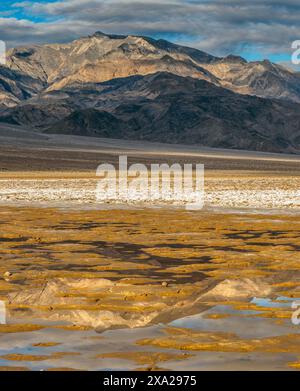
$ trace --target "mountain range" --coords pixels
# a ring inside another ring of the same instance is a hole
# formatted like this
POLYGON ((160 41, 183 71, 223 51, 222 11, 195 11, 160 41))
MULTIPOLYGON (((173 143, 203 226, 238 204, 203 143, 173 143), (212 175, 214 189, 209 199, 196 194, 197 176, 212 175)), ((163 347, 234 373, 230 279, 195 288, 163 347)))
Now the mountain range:
POLYGON ((228 148, 275 152, 300 153, 300 78, 298 73, 267 61, 249 62, 238 56, 216 57, 199 50, 174 44, 166 41, 137 36, 109 35, 98 32, 93 35, 79 39, 67 44, 36 45, 11 49, 7 54, 7 65, 0 67, 0 121, 32 128, 47 133, 57 133, 199 145, 218 148, 228 148))

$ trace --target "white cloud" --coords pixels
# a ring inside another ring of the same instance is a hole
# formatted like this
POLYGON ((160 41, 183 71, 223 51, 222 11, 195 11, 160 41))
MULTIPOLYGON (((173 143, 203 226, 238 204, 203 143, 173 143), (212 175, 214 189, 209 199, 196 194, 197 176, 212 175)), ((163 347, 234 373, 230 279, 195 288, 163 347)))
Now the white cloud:
POLYGON ((300 38, 300 5, 299 0, 267 0, 263 2, 256 0, 249 2, 242 0, 160 0, 133 1, 125 0, 62 0, 55 2, 39 2, 27 1, 15 3, 14 6, 27 12, 28 18, 23 20, 7 17, 0 18, 0 39, 7 39, 9 47, 32 42, 40 43, 57 41, 62 42, 90 34, 98 30, 110 33, 116 33, 164 36, 183 40, 188 44, 216 54, 238 53, 242 48, 255 47, 266 54, 288 52, 292 41, 300 38), (29 11, 32 17, 43 16, 47 18, 48 22, 34 22, 30 20, 29 11))

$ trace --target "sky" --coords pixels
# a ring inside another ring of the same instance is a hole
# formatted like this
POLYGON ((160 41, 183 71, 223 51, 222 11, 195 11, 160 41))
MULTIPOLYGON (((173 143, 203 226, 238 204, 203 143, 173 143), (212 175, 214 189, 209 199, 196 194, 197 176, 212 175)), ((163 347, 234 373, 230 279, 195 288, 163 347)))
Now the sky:
POLYGON ((1 0, 0 7, 0 40, 6 41, 8 48, 30 44, 65 42, 100 31, 107 33, 147 35, 156 38, 161 38, 200 49, 215 55, 222 56, 230 54, 240 55, 249 60, 261 60, 266 58, 275 62, 290 63, 292 42, 300 39, 300 0, 294 0, 173 0, 146 0, 140 1, 118 0, 45 0, 33 1, 1 0))

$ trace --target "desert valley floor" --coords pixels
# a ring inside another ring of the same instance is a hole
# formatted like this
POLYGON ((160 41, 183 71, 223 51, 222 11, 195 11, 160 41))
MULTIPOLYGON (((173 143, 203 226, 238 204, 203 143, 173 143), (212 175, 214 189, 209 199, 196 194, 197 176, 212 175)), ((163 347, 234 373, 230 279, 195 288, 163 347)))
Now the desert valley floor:
POLYGON ((292 303, 300 299, 300 158, 296 156, 222 151, 185 147, 86 139, 24 134, 19 129, 11 129, 11 137, 3 137, 0 131, 0 298, 6 305, 7 324, 0 325, 0 370, 125 369, 154 370, 164 369, 213 370, 255 369, 296 370, 300 368, 300 327, 292 323, 292 303), (127 154, 133 162, 151 163, 155 161, 204 163, 206 167, 205 208, 200 211, 188 211, 178 207, 152 207, 115 205, 99 206, 93 198, 96 184, 95 171, 98 163, 115 162, 119 154, 127 154))

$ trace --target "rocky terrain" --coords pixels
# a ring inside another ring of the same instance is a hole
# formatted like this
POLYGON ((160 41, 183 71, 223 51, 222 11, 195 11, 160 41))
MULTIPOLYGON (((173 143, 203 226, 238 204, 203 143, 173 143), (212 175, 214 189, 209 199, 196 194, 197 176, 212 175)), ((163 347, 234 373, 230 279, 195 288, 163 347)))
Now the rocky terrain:
POLYGON ((248 62, 243 58, 235 56, 228 56, 224 58, 218 58, 196 49, 176 45, 164 40, 157 40, 147 37, 134 36, 108 35, 98 31, 92 36, 85 37, 67 44, 57 44, 17 48, 12 50, 8 54, 8 68, 15 72, 19 72, 38 81, 42 85, 36 86, 36 90, 58 91, 68 86, 78 83, 97 83, 117 78, 122 78, 135 75, 145 75, 160 72, 169 72, 183 77, 188 76, 205 80, 241 93, 273 98, 284 98, 300 102, 300 82, 297 74, 280 66, 267 61, 259 62, 248 62))
POLYGON ((173 44, 163 40, 155 40, 147 37, 107 35, 99 32, 93 35, 65 44, 38 45, 13 49, 8 54, 7 67, 0 67, 0 121, 35 128, 46 132, 126 139, 192 144, 220 148, 230 148, 262 151, 296 153, 300 152, 300 117, 298 107, 300 100, 300 81, 298 74, 268 61, 248 62, 240 57, 232 56, 218 58, 198 50, 173 44))

